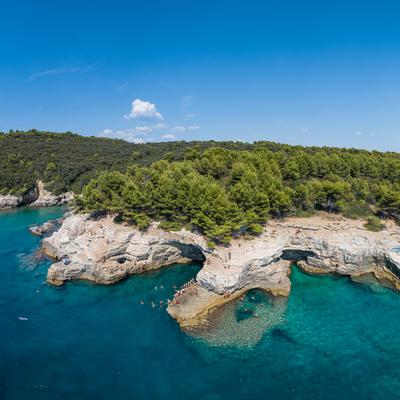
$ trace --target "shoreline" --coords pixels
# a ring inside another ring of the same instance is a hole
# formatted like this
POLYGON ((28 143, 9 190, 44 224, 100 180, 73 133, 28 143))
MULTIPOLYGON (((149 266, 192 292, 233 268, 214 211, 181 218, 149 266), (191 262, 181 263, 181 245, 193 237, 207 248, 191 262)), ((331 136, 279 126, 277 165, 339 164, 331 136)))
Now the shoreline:
POLYGON ((356 280, 362 280, 362 276, 371 275, 385 286, 400 290, 400 228, 390 220, 385 231, 371 232, 365 229, 361 220, 350 220, 338 215, 324 214, 306 218, 291 218, 275 221, 269 221, 261 235, 250 239, 242 238, 232 240, 229 247, 219 246, 212 250, 208 248, 206 237, 183 230, 176 232, 164 232, 154 222, 145 233, 125 224, 116 224, 110 216, 97 219, 81 214, 73 214, 66 217, 59 228, 42 240, 42 251, 56 261, 48 270, 47 281, 55 285, 62 285, 65 281, 84 280, 102 284, 113 284, 133 274, 139 274, 176 263, 201 262, 203 266, 192 283, 173 298, 166 311, 185 329, 205 324, 208 316, 213 310, 241 296, 251 289, 261 289, 275 296, 290 296, 290 265, 295 262, 303 272, 314 274, 335 274, 352 277, 356 280))

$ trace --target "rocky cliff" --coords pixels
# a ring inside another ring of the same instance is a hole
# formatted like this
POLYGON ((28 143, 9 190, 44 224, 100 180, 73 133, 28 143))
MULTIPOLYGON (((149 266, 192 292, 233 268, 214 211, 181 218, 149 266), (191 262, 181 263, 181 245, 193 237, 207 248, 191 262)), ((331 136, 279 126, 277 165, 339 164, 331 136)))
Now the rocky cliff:
POLYGON ((45 189, 45 186, 43 182, 39 180, 33 188, 23 195, 19 196, 11 195, 0 195, 0 209, 6 209, 15 208, 21 206, 28 205, 31 207, 45 207, 56 206, 64 204, 73 199, 73 193, 69 192, 59 195, 55 195, 45 189))
POLYGON ((140 273, 175 263, 184 263, 193 261, 203 262, 205 257, 201 247, 193 239, 190 234, 183 236, 176 234, 169 234, 153 228, 146 232, 141 232, 128 226, 115 224, 112 218, 108 217, 99 220, 91 219, 84 215, 73 215, 66 219, 59 230, 43 240, 42 247, 47 255, 59 261, 51 266, 48 272, 47 279, 50 283, 58 285, 69 280, 83 279, 104 284, 112 284, 132 274, 140 273))
POLYGON ((36 187, 30 190, 24 194, 19 196, 11 195, 0 195, 0 209, 8 209, 26 205, 33 203, 38 197, 36 187))
POLYGON ((10 195, 0 195, 0 209, 8 209, 18 207, 22 202, 22 197, 10 195))
POLYGON ((381 232, 369 232, 363 226, 363 221, 348 220, 339 216, 326 215, 322 217, 298 218, 269 222, 261 235, 251 240, 234 239, 229 247, 219 247, 212 251, 207 248, 206 241, 202 236, 185 231, 173 233, 162 232, 155 224, 145 233, 125 225, 115 224, 111 217, 92 219, 84 215, 73 215, 66 218, 59 230, 43 240, 43 251, 58 261, 49 268, 47 280, 58 285, 68 280, 83 279, 106 284, 114 283, 131 274, 143 272, 166 265, 190 261, 205 262, 198 274, 195 281, 182 290, 178 291, 168 307, 168 311, 183 327, 191 327, 204 323, 209 313, 215 308, 240 296, 249 289, 260 288, 274 295, 288 296, 290 292, 290 265, 294 262, 306 271, 312 273, 333 273, 357 278, 368 273, 392 288, 400 289, 400 229, 392 222, 387 222, 387 229, 381 232))
POLYGON ((28 205, 31 207, 47 207, 56 206, 64 204, 73 199, 73 193, 69 192, 58 195, 56 195, 46 190, 43 182, 39 180, 36 184, 36 188, 37 198, 33 202, 28 205))

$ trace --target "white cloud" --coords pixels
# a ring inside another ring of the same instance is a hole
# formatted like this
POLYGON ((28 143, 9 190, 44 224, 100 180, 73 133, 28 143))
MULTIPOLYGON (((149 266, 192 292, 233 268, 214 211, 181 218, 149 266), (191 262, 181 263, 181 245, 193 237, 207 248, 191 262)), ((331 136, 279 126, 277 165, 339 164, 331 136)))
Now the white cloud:
POLYGON ((171 127, 171 132, 177 133, 181 133, 186 131, 187 129, 186 127, 182 126, 176 126, 172 128, 171 127))
POLYGON ((200 126, 190 126, 186 129, 191 130, 199 130, 200 128, 200 126))
POLYGON ((151 128, 147 126, 138 126, 140 127, 136 127, 132 130, 136 133, 144 133, 146 134, 152 132, 152 128, 151 128))
POLYGON ((304 128, 300 129, 300 132, 306 133, 309 132, 309 128, 304 128))
POLYGON ((189 120, 194 118, 195 116, 195 114, 193 113, 187 113, 189 114, 185 114, 183 118, 185 120, 189 120))
POLYGON ((34 80, 47 76, 55 75, 59 75, 69 73, 84 73, 93 68, 93 65, 87 65, 89 66, 77 67, 61 67, 47 70, 31 74, 27 79, 28 82, 34 81, 34 80))
POLYGON ((131 111, 129 114, 125 114, 123 118, 130 119, 153 119, 164 120, 162 114, 157 111, 155 104, 145 101, 140 100, 142 99, 135 99, 131 105, 131 111))
POLYGON ((144 143, 152 140, 151 138, 147 138, 147 133, 150 132, 146 130, 144 131, 140 129, 148 127, 139 127, 132 129, 118 130, 114 131, 111 129, 106 129, 97 136, 104 137, 124 140, 130 142, 138 144, 144 143))
POLYGON ((152 129, 158 130, 156 129, 165 129, 169 127, 166 124, 162 123, 158 123, 154 125, 153 124, 152 129))
POLYGON ((365 134, 363 132, 359 131, 358 131, 354 133, 356 136, 362 136, 365 134))
POLYGON ((172 140, 170 139, 174 139, 177 137, 173 134, 165 134, 161 136, 161 139, 167 139, 172 140))

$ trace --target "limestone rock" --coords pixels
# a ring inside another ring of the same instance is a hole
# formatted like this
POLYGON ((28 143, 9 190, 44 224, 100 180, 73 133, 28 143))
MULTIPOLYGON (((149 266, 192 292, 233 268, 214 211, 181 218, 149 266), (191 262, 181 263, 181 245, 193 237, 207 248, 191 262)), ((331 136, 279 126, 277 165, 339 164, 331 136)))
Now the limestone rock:
POLYGON ((131 274, 140 273, 175 263, 183 263, 191 261, 203 262, 205 258, 201 247, 192 240, 189 234, 185 239, 173 234, 168 234, 157 229, 146 232, 141 232, 128 226, 120 225, 113 223, 113 219, 109 217, 98 220, 91 219, 86 215, 72 215, 66 219, 59 230, 43 240, 42 245, 43 251, 49 256, 59 261, 51 266, 48 272, 47 279, 50 283, 59 284, 69 280, 83 279, 104 284, 112 284, 131 274))
POLYGON ((0 195, 0 209, 8 209, 18 207, 22 201, 22 197, 15 196, 11 195, 0 195))
POLYGON ((73 199, 73 193, 69 192, 58 195, 54 195, 54 194, 46 190, 43 182, 39 180, 36 184, 36 189, 37 197, 34 201, 29 204, 30 207, 47 207, 56 206, 64 204, 73 199))
POLYGON ((173 300, 168 306, 167 310, 170 315, 177 320, 181 327, 191 329, 207 325, 209 314, 215 309, 241 296, 246 292, 252 289, 261 289, 275 296, 289 296, 291 285, 289 277, 290 271, 290 264, 286 261, 280 260, 264 266, 262 263, 254 263, 247 268, 240 280, 241 284, 234 289, 221 294, 202 286, 200 282, 201 276, 197 278, 198 282, 193 284, 186 288, 177 292, 173 300))
POLYGON ((18 196, 7 194, 9 195, 0 195, 0 209, 7 209, 14 208, 25 205, 29 204, 37 199, 37 196, 35 188, 32 188, 32 189, 28 191, 22 195, 18 196))
POLYGON ((58 229, 61 225, 62 224, 63 218, 52 220, 46 222, 41 225, 35 225, 28 228, 31 233, 36 236, 41 236, 48 235, 52 233, 58 229))

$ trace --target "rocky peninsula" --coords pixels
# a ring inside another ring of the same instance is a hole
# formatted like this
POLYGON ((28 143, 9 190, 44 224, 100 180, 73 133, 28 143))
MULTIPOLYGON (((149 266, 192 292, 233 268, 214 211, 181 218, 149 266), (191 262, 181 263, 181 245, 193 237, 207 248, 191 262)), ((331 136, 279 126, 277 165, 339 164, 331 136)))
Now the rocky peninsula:
POLYGON ((47 279, 50 284, 59 285, 71 280, 86 280, 103 284, 113 284, 130 275, 141 273, 176 263, 199 262, 204 264, 196 279, 177 292, 166 310, 185 328, 193 328, 207 324, 207 316, 216 308, 241 296, 250 289, 261 289, 275 296, 289 296, 291 287, 290 278, 291 265, 295 263, 306 272, 316 274, 336 274, 350 277, 355 280, 360 280, 364 277, 371 277, 394 289, 400 289, 400 228, 391 221, 387 221, 385 231, 371 232, 365 229, 363 221, 347 219, 335 214, 324 214, 307 218, 293 218, 269 221, 258 237, 234 239, 229 246, 219 246, 214 249, 208 248, 206 239, 201 235, 183 230, 176 232, 164 232, 154 222, 147 231, 142 232, 127 225, 115 223, 112 217, 92 218, 87 215, 73 214, 65 218, 60 228, 50 236, 43 239, 42 244, 43 251, 56 261, 48 270, 47 279))

